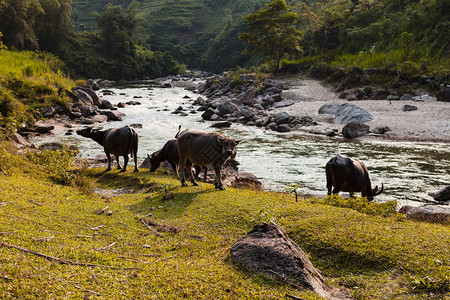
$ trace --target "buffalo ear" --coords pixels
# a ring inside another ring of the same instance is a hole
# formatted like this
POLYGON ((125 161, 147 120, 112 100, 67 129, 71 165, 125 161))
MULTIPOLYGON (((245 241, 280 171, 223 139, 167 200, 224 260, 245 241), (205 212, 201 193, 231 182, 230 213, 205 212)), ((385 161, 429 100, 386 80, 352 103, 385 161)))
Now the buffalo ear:
POLYGON ((218 137, 218 140, 220 144, 223 144, 225 140, 226 139, 222 137, 218 137))
POLYGON ((236 140, 235 143, 236 146, 242 141, 240 140, 236 140))

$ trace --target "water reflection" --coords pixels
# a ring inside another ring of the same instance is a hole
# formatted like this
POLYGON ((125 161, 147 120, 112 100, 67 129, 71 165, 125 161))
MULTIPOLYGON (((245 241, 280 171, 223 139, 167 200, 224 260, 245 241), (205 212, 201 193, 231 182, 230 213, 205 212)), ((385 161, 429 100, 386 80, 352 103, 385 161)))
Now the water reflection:
MULTIPOLYGON (((426 193, 438 190, 450 182, 450 150, 447 144, 433 144, 404 142, 400 143, 356 141, 345 141, 341 139, 315 136, 307 136, 297 133, 277 133, 259 128, 233 124, 231 128, 220 130, 227 136, 242 140, 237 149, 237 158, 241 163, 240 170, 254 173, 263 183, 267 189, 282 190, 292 184, 299 184, 303 193, 326 195, 325 165, 329 158, 337 153, 358 158, 364 162, 368 168, 374 185, 380 185, 383 181, 386 191, 376 199, 383 201, 395 199, 402 204, 406 203, 416 205, 431 198, 426 193)), ((142 105, 126 107, 120 110, 128 116, 124 121, 104 124, 103 128, 114 127, 138 123, 143 127, 136 130, 140 133, 139 161, 143 161, 147 153, 151 153, 161 148, 167 140, 174 137, 180 124, 184 128, 194 128, 209 131, 211 123, 201 121, 200 113, 191 113, 197 109, 190 104, 198 95, 180 88, 163 89, 153 88, 140 84, 132 86, 108 88, 116 94, 102 97, 114 104, 131 100, 138 100, 142 105), (190 114, 185 117, 170 113, 182 105, 190 114)), ((50 136, 36 142, 41 143, 51 140, 57 140, 67 143, 78 144, 81 150, 81 157, 92 157, 103 152, 102 148, 93 141, 76 135, 66 136, 62 134, 50 136)))

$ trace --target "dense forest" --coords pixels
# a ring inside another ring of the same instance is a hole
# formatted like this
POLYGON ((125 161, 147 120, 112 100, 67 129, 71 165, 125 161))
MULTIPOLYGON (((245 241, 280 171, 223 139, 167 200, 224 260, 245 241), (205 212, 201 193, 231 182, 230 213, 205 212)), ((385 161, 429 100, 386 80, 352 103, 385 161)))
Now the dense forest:
MULTIPOLYGON (((78 76, 112 78, 110 79, 153 77, 182 72, 183 68, 179 63, 191 68, 217 72, 234 68, 238 66, 245 67, 264 63, 264 55, 243 55, 248 44, 237 37, 248 29, 244 17, 262 9, 271 1, 263 0, 238 1, 234 0, 191 0, 141 1, 121 0, 41 0, 9 1, 1 0, 0 5, 0 30, 3 34, 2 41, 10 49, 48 51, 57 55, 64 61, 71 74, 78 76)), ((450 38, 448 34, 450 27, 450 3, 446 0, 380 0, 325 0, 321 1, 293 0, 287 1, 288 9, 298 16, 296 26, 301 35, 301 53, 284 57, 284 65, 312 64, 325 63, 331 66, 369 68, 393 68, 426 75, 449 74, 450 65, 450 38)))

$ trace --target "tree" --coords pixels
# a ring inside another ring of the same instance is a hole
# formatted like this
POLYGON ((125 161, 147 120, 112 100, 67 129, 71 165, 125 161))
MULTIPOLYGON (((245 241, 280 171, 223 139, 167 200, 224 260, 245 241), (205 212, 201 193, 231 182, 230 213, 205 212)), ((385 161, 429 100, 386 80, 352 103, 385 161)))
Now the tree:
POLYGON ((259 10, 257 13, 249 15, 243 18, 247 21, 247 26, 250 32, 243 33, 239 34, 239 39, 248 42, 250 48, 245 50, 244 53, 249 54, 256 52, 260 52, 272 60, 273 72, 278 72, 281 59, 286 55, 294 55, 301 52, 300 41, 302 34, 295 26, 298 20, 298 14, 290 11, 291 7, 288 7, 285 0, 276 0, 271 3, 266 4, 267 8, 263 10, 259 10))

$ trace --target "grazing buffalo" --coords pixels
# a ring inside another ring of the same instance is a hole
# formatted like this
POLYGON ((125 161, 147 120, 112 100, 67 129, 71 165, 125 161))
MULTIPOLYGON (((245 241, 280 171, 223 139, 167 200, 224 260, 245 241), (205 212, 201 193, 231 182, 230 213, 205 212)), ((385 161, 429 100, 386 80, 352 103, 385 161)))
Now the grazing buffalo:
POLYGON ((373 200, 375 196, 381 194, 383 190, 383 183, 380 191, 377 186, 372 190, 368 171, 364 163, 354 158, 347 157, 337 154, 328 161, 326 165, 326 172, 328 195, 331 195, 331 190, 335 195, 341 191, 349 192, 352 197, 354 192, 361 192, 361 195, 369 200, 373 200), (332 187, 334 187, 333 192, 332 187))
POLYGON ((121 168, 121 172, 125 172, 129 160, 128 155, 129 153, 134 158, 135 166, 134 172, 139 172, 137 165, 137 159, 138 143, 139 137, 137 132, 132 128, 128 126, 125 126, 120 128, 112 128, 105 130, 96 130, 89 127, 76 131, 78 135, 92 139, 104 147, 104 150, 108 159, 108 167, 106 171, 111 170, 111 154, 115 155, 119 170, 121 168), (124 168, 121 167, 119 161, 119 156, 124 156, 124 168))
MULTIPOLYGON (((187 186, 186 179, 186 166, 189 159, 193 164, 202 166, 211 165, 213 166, 215 173, 215 188, 222 190, 226 190, 222 183, 221 172, 221 167, 235 152, 235 148, 239 143, 241 141, 235 139, 227 138, 222 134, 217 132, 207 132, 191 129, 187 129, 177 133, 176 138, 177 138, 181 169, 181 180, 182 186, 187 186)), ((196 183, 191 169, 190 171, 190 177, 193 185, 199 185, 196 183)))
MULTIPOLYGON (((177 139, 169 139, 163 147, 163 148, 159 150, 148 156, 150 163, 150 172, 155 172, 163 161, 168 161, 172 167, 175 175, 178 176, 179 162, 180 162, 179 157, 177 139)), ((195 176, 195 180, 197 179, 202 168, 201 166, 195 166, 196 173, 195 176)), ((206 181, 207 173, 207 167, 204 167, 204 181, 206 181)), ((192 168, 192 164, 189 160, 186 164, 188 168, 192 168)))

